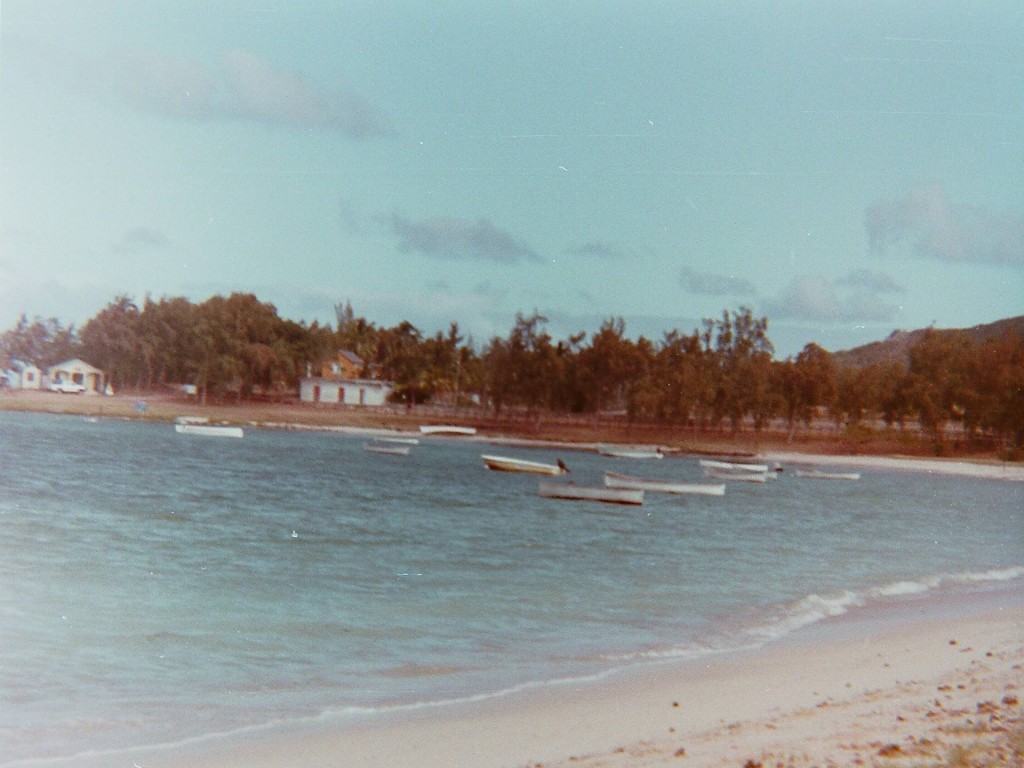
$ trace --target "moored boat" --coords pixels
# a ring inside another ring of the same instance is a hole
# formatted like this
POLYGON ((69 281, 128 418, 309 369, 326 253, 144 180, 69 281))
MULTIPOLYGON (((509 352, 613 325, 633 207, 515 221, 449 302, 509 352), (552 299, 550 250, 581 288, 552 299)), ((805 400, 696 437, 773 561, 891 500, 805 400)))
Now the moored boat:
POLYGON ((698 464, 705 469, 711 469, 726 472, 732 471, 739 472, 746 472, 765 473, 769 471, 769 466, 762 464, 757 464, 700 459, 698 464))
POLYGON ((569 470, 560 459, 557 464, 552 464, 515 458, 483 454, 481 458, 488 469, 499 471, 528 473, 548 475, 565 475, 569 470))
POLYGON ((174 428, 178 434, 217 437, 242 438, 244 435, 242 428, 236 426, 203 424, 191 423, 177 423, 174 428))
POLYGON ((808 470, 797 470, 793 473, 798 477, 820 479, 855 480, 860 480, 861 473, 833 472, 811 469, 808 470))
POLYGON ((399 444, 383 442, 371 442, 364 444, 363 449, 364 451, 378 454, 400 456, 408 456, 411 450, 411 446, 407 444, 399 444))
POLYGON ((688 494, 722 496, 725 492, 725 484, 685 483, 646 479, 618 473, 606 471, 604 475, 605 486, 611 488, 630 489, 661 493, 676 494, 688 494))
POLYGON ((640 448, 632 448, 604 445, 598 445, 597 450, 600 455, 616 458, 641 459, 662 459, 664 456, 660 449, 640 448))
POLYGON ((477 431, 475 427, 468 427, 452 425, 421 425, 419 428, 421 433, 425 435, 442 435, 446 434, 453 435, 475 435, 477 431))
POLYGON ((771 475, 766 472, 744 471, 734 471, 711 468, 704 468, 704 476, 718 480, 737 482, 765 483, 771 475))
POLYGON ((568 500, 590 501, 628 505, 641 505, 643 501, 644 491, 636 489, 623 489, 594 486, 579 486, 573 483, 564 483, 548 481, 540 481, 538 491, 539 495, 544 498, 568 500))

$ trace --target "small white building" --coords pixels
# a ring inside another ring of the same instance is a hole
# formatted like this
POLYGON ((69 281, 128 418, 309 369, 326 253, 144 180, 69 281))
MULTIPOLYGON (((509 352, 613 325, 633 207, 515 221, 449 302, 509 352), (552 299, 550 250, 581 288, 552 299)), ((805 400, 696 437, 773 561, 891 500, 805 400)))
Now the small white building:
POLYGON ((103 371, 80 359, 76 358, 54 365, 47 369, 47 378, 50 388, 69 384, 82 386, 84 394, 103 394, 106 390, 106 377, 103 371))
POLYGON ((386 405, 388 397, 393 390, 393 385, 389 382, 371 379, 340 379, 321 377, 306 377, 300 381, 300 401, 310 403, 320 403, 359 406, 377 406, 386 405))
POLYGON ((11 362, 11 367, 0 375, 6 378, 8 386, 14 389, 37 390, 41 389, 43 385, 43 371, 34 364, 16 360, 11 362))

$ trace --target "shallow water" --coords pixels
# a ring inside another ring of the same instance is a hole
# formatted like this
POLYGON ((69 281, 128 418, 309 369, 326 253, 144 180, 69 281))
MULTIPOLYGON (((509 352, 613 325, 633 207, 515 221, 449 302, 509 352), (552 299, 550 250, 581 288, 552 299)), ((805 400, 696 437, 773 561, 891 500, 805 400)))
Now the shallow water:
POLYGON ((614 666, 761 643, 865 602, 907 600, 925 591, 970 592, 994 583, 1024 583, 1024 485, 892 471, 867 471, 860 482, 809 480, 786 475, 766 485, 733 484, 722 498, 648 495, 639 509, 540 499, 535 476, 488 472, 478 457, 482 451, 569 464, 579 483, 600 483, 603 469, 683 480, 701 479, 696 460, 630 461, 579 453, 504 448, 430 438, 401 458, 364 452, 364 438, 328 433, 247 430, 243 441, 181 436, 167 425, 34 414, 0 414, 0 763, 170 741, 248 726, 333 713, 366 717, 389 707, 494 693, 532 683, 601 674, 614 666))

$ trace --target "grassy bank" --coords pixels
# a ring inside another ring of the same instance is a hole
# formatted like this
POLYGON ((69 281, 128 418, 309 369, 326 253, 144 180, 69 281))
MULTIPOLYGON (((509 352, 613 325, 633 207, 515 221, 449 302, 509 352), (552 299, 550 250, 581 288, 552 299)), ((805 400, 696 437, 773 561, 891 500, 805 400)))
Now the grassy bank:
POLYGON ((812 430, 802 429, 792 436, 780 429, 758 431, 704 430, 656 424, 630 424, 625 418, 564 415, 530 416, 506 413, 498 416, 485 409, 449 409, 426 406, 370 408, 304 404, 296 401, 219 403, 202 406, 185 397, 160 394, 121 394, 110 397, 56 394, 48 391, 7 391, 0 394, 0 410, 41 412, 107 418, 123 418, 169 422, 180 416, 205 416, 211 421, 258 427, 281 427, 294 424, 317 428, 342 427, 416 432, 420 424, 439 423, 475 426, 481 436, 577 444, 610 443, 656 445, 681 452, 742 455, 778 451, 834 455, 864 455, 941 456, 993 461, 1006 459, 995 446, 971 444, 950 438, 937 450, 934 442, 923 437, 917 430, 855 428, 837 431, 826 426, 812 430))

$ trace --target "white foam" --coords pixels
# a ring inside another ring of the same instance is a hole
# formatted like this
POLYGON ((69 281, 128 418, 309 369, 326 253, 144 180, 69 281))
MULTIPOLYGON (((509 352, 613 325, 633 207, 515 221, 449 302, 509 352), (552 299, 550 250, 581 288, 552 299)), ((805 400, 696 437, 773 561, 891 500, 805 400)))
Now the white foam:
POLYGON ((982 572, 958 574, 951 577, 954 582, 962 584, 966 584, 986 582, 992 581, 997 582, 1007 581, 1024 577, 1024 566, 1014 566, 1001 569, 994 569, 982 572))

